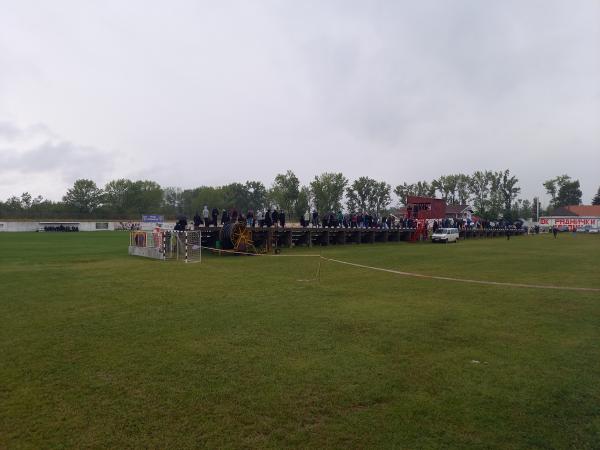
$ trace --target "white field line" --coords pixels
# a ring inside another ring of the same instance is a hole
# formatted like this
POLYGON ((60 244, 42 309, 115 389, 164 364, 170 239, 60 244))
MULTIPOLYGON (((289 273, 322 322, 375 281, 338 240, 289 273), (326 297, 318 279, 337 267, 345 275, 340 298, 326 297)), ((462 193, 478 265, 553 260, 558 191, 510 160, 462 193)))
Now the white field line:
MULTIPOLYGON (((572 291, 595 292, 600 292, 600 288, 579 287, 544 285, 540 285, 520 283, 501 282, 478 280, 449 277, 442 276, 428 275, 370 266, 324 257, 318 254, 279 255, 263 254, 259 254, 218 249, 205 246, 200 246, 205 249, 219 251, 225 253, 239 254, 251 256, 282 257, 317 257, 323 260, 351 266, 372 270, 396 274, 404 276, 427 279, 486 285, 539 289, 565 290, 572 291)), ((307 280, 298 280, 302 282, 307 280)))
POLYGON ((578 287, 559 286, 547 285, 540 285, 519 283, 501 282, 477 280, 430 275, 421 274, 388 269, 364 265, 325 257, 320 257, 324 260, 337 263, 366 269, 390 273, 405 276, 427 279, 433 279, 437 280, 458 282, 487 285, 513 287, 522 288, 545 289, 578 291, 591 292, 600 292, 600 288, 578 287))

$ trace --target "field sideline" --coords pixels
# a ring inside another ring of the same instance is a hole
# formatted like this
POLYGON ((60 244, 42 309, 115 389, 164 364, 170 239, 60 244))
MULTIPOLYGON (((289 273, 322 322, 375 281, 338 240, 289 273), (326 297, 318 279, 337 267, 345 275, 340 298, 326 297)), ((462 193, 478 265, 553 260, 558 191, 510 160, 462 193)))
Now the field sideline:
MULTIPOLYGON (((318 258, 239 257, 206 256, 202 264, 163 262, 127 256, 127 233, 0 233, 0 448, 193 448, 197 447, 426 448, 598 448, 600 432, 600 293, 481 285, 410 277, 323 261, 317 281, 318 258)), ((427 275, 511 283, 600 288, 600 236, 562 234, 555 240, 549 235, 473 240, 450 245, 395 243, 284 250, 284 254, 320 253, 325 257, 363 265, 427 275)))

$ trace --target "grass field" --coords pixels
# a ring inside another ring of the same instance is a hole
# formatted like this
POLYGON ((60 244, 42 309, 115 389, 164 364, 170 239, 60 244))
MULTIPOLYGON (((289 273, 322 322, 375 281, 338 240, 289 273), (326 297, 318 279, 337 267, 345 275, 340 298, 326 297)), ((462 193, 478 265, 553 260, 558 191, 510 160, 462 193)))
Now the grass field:
MULTIPOLYGON (((405 277, 322 261, 320 281, 314 280, 319 258, 207 256, 201 264, 169 263, 127 256, 127 234, 109 233, 66 234, 0 233, 0 448, 191 448, 195 447, 430 448, 600 448, 600 292, 580 292, 480 285, 405 277)), ((468 241, 453 245, 397 243, 290 250, 283 254, 315 253, 361 264, 420 273, 483 280, 600 288, 600 236, 563 235, 468 241)))

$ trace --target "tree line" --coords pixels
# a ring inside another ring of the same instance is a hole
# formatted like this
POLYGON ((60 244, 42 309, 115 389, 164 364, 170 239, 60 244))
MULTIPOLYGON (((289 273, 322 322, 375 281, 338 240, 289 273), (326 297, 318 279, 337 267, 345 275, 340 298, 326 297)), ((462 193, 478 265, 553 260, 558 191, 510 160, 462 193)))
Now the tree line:
MULTIPOLYGON (((227 209, 235 208, 242 212, 270 208, 283 209, 293 221, 309 210, 316 209, 320 215, 343 210, 350 212, 369 212, 376 215, 386 214, 397 207, 406 205, 408 196, 412 195, 443 198, 449 205, 468 204, 473 206, 475 214, 486 220, 528 218, 536 218, 538 198, 526 199, 519 198, 521 189, 518 185, 519 180, 507 170, 501 171, 477 171, 472 174, 457 174, 443 175, 436 179, 399 184, 393 188, 386 182, 364 176, 350 182, 343 174, 326 172, 316 176, 308 185, 302 185, 292 170, 276 175, 269 188, 259 181, 236 182, 220 186, 202 186, 191 189, 176 187, 162 187, 153 180, 114 179, 101 188, 91 179, 77 179, 60 201, 51 201, 40 196, 34 197, 27 192, 0 202, 0 218, 92 219, 115 219, 138 220, 142 214, 162 214, 171 219, 181 215, 192 216, 206 205, 210 208, 227 209), (399 202, 393 203, 392 193, 397 196, 399 202)), ((549 209, 571 204, 581 204, 582 198, 579 181, 564 174, 543 182, 543 186, 552 198, 549 209)), ((593 204, 600 204, 600 188, 593 200, 593 204)))

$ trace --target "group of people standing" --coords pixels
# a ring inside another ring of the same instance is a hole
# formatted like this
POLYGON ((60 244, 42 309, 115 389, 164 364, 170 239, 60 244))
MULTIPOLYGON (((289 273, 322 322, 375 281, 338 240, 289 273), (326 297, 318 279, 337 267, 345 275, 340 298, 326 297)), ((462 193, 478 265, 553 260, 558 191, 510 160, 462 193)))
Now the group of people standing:
POLYGON ((230 210, 223 209, 221 213, 215 207, 210 212, 206 204, 202 211, 202 216, 197 211, 194 217, 194 227, 198 228, 203 225, 206 227, 223 225, 232 222, 241 222, 250 227, 269 227, 276 226, 285 227, 286 223, 286 215, 284 210, 271 209, 263 210, 258 210, 256 213, 252 210, 248 210, 245 215, 239 212, 235 207, 230 210))
MULTIPOLYGON (((418 223, 416 219, 408 217, 398 218, 392 214, 382 215, 372 214, 368 212, 348 213, 330 211, 321 217, 315 208, 311 213, 308 209, 300 218, 300 226, 304 228, 310 227, 317 228, 341 228, 410 229, 417 228, 418 223)), ((198 211, 193 218, 193 224, 196 229, 202 226, 206 227, 223 225, 232 222, 243 222, 249 227, 285 227, 287 222, 286 211, 275 208, 261 209, 256 211, 248 210, 245 215, 234 208, 229 210, 214 208, 210 211, 206 204, 200 214, 198 211)), ((467 228, 493 228, 493 224, 482 221, 475 223, 459 219, 446 218, 431 222, 433 231, 439 228, 456 227, 460 229, 467 228)))
MULTIPOLYGON (((416 228, 416 221, 409 218, 398 218, 392 214, 379 216, 365 212, 357 213, 328 212, 321 217, 316 209, 311 212, 307 210, 300 218, 300 226, 305 228, 309 227, 318 228, 377 228, 381 229, 404 228, 416 228)), ((285 211, 270 208, 256 211, 248 210, 245 215, 234 208, 230 210, 224 209, 220 211, 216 208, 209 210, 206 204, 201 213, 197 212, 194 216, 193 222, 196 229, 202 226, 206 227, 223 225, 232 222, 243 222, 249 227, 285 227, 287 218, 285 211)))
POLYGON ((341 210, 336 213, 332 212, 327 213, 321 218, 316 210, 313 210, 312 215, 308 210, 300 219, 300 225, 304 227, 343 228, 376 228, 389 229, 395 227, 398 222, 397 218, 391 214, 384 216, 371 215, 370 213, 348 213, 344 214, 341 210))

